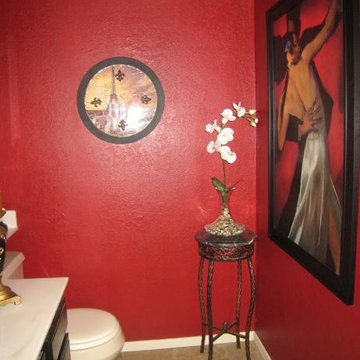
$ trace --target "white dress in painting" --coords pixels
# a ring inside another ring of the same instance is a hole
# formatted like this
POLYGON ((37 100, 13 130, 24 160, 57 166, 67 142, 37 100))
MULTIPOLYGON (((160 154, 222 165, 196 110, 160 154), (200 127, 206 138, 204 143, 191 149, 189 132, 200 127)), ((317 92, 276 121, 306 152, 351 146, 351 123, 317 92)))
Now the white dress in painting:
MULTIPOLYGON (((322 263, 326 262, 329 237, 329 215, 332 214, 337 229, 341 229, 341 207, 330 175, 328 154, 327 135, 325 121, 320 121, 316 127, 317 131, 309 133, 306 140, 303 156, 301 174, 299 196, 297 202, 296 211, 288 237, 322 263)), ((322 108, 322 104, 317 104, 322 108)))

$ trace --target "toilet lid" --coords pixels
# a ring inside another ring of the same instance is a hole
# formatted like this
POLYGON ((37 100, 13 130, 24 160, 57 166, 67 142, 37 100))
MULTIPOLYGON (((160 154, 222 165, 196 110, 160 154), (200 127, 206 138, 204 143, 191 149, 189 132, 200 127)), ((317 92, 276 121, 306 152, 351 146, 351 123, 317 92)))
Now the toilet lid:
POLYGON ((120 328, 117 319, 111 314, 103 310, 88 308, 79 308, 75 309, 67 309, 68 321, 68 328, 71 350, 80 350, 101 345, 112 339, 116 335, 120 328))

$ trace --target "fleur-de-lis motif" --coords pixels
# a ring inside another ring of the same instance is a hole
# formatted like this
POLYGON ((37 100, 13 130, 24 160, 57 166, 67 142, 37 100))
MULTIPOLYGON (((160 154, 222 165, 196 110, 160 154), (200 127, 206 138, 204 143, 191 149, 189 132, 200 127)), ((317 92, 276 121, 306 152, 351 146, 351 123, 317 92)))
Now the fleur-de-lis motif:
POLYGON ((147 95, 143 95, 141 98, 141 102, 145 104, 148 104, 152 99, 147 95))
POLYGON ((102 102, 102 100, 100 98, 96 97, 94 97, 93 101, 90 103, 96 107, 100 106, 102 102))
POLYGON ((122 129, 122 131, 124 131, 127 125, 126 121, 125 120, 121 120, 118 125, 118 127, 122 129))
POLYGON ((116 72, 115 77, 120 83, 125 77, 125 73, 124 73, 119 69, 117 73, 116 72))

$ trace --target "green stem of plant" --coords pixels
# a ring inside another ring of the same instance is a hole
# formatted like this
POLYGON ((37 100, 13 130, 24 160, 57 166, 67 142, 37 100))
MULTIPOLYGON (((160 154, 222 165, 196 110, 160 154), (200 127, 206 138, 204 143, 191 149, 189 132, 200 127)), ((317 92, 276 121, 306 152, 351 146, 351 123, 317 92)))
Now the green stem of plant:
POLYGON ((226 168, 226 164, 225 160, 222 160, 223 166, 224 183, 224 184, 227 189, 227 183, 226 168))

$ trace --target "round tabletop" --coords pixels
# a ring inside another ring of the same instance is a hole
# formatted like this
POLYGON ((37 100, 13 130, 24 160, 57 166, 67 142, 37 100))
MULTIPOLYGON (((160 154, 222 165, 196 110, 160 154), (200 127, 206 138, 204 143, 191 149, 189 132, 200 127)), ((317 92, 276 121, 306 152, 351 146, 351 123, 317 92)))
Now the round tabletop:
POLYGON ((238 235, 232 236, 218 236, 210 234, 203 230, 196 233, 195 237, 199 246, 199 255, 210 260, 219 261, 235 261, 244 259, 250 257, 253 253, 254 246, 253 245, 257 237, 257 235, 251 231, 245 228, 243 232, 238 235))

